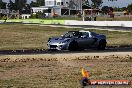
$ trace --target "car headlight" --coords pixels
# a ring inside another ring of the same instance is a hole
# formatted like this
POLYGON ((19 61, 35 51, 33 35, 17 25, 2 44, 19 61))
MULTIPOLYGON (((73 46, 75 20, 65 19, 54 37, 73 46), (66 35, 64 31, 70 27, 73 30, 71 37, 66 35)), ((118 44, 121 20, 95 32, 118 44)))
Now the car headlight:
POLYGON ((66 39, 68 40, 65 40, 62 42, 59 43, 65 43, 69 41, 71 39, 66 39))

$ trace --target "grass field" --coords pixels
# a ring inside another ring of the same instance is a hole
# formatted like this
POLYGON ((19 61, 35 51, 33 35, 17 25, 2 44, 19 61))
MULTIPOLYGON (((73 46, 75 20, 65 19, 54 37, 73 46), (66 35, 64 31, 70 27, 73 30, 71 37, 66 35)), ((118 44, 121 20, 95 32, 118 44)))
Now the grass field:
MULTIPOLYGON (((68 31, 73 30, 82 30, 84 29, 68 28, 56 28, 43 26, 33 25, 35 26, 16 24, 2 24, 4 25, 0 25, 0 50, 7 50, 14 49, 12 50, 21 49, 47 49, 47 42, 48 38, 56 36, 59 36, 63 34, 68 31)), ((93 31, 98 33, 105 34, 107 37, 108 46, 127 46, 132 45, 132 32, 119 32, 113 31, 115 32, 105 31, 92 29, 89 31, 93 31)))
POLYGON ((97 16, 97 21, 132 21, 132 16, 115 16, 114 18, 106 17, 102 17, 104 16, 100 17, 102 16, 98 17, 97 16))
MULTIPOLYGON (((61 57, 59 53, 57 57, 55 57, 55 54, 50 54, 52 55, 47 54, 25 55, 0 55, 0 88, 81 88, 80 81, 82 77, 80 68, 83 67, 90 72, 90 79, 95 80, 110 79, 114 80, 115 79, 119 80, 123 79, 132 81, 132 53, 126 52, 127 53, 122 52, 122 54, 115 54, 115 52, 109 55, 106 55, 110 52, 105 52, 101 54, 97 53, 97 55, 90 53, 92 52, 87 52, 86 54, 80 53, 80 54, 84 56, 79 56, 79 54, 75 55, 70 55, 73 53, 69 53, 66 55, 62 54, 61 57), (50 56, 45 56, 48 55, 50 56), (92 55, 94 56, 89 56, 92 55)), ((47 41, 49 37, 58 36, 59 36, 66 32, 70 30, 81 30, 83 29, 67 28, 54 28, 45 26, 41 26, 33 25, 35 26, 16 24, 2 24, 4 25, 0 25, 0 50, 5 50, 12 49, 10 50, 23 49, 47 49, 47 41)), ((126 32, 104 31, 92 29, 89 31, 92 31, 103 34, 107 35, 108 41, 108 46, 131 46, 132 44, 132 32, 126 32)), ((127 86, 96 86, 90 88, 132 88, 132 84, 127 86)))

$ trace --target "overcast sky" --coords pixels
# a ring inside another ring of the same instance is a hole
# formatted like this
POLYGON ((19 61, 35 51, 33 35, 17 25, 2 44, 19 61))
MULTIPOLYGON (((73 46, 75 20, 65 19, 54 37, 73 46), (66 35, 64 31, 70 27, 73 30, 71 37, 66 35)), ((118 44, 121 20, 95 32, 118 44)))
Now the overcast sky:
MULTIPOLYGON (((105 6, 103 5, 108 6, 116 7, 114 6, 119 7, 123 7, 127 6, 127 5, 132 3, 132 0, 119 0, 112 2, 111 2, 107 0, 103 0, 104 3, 101 5, 105 6)), ((29 4, 31 1, 37 1, 35 0, 27 0, 29 4)), ((3 0, 4 2, 8 2, 10 0, 3 0)), ((16 0, 11 0, 14 1, 16 0)))
POLYGON ((126 7, 127 5, 132 3, 132 0, 119 0, 112 2, 111 2, 107 0, 103 0, 104 3, 102 4, 103 6, 106 5, 110 6, 114 7, 112 6, 117 7, 126 7))

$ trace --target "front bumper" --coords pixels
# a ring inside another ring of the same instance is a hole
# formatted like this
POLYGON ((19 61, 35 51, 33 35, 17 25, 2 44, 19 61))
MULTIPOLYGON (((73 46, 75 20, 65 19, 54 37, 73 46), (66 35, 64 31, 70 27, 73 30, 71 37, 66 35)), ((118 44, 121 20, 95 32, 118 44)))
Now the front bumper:
POLYGON ((67 50, 67 44, 46 44, 48 45, 48 49, 55 50, 67 50))

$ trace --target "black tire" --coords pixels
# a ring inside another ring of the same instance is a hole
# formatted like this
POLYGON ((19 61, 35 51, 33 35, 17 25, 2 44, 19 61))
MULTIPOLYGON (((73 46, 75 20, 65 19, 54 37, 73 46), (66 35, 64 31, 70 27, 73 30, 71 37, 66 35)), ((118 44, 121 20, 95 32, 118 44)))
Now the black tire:
POLYGON ((78 50, 78 43, 75 41, 74 41, 70 43, 68 49, 70 51, 74 51, 78 50))
POLYGON ((105 50, 106 44, 106 40, 100 40, 98 47, 98 50, 105 50))

